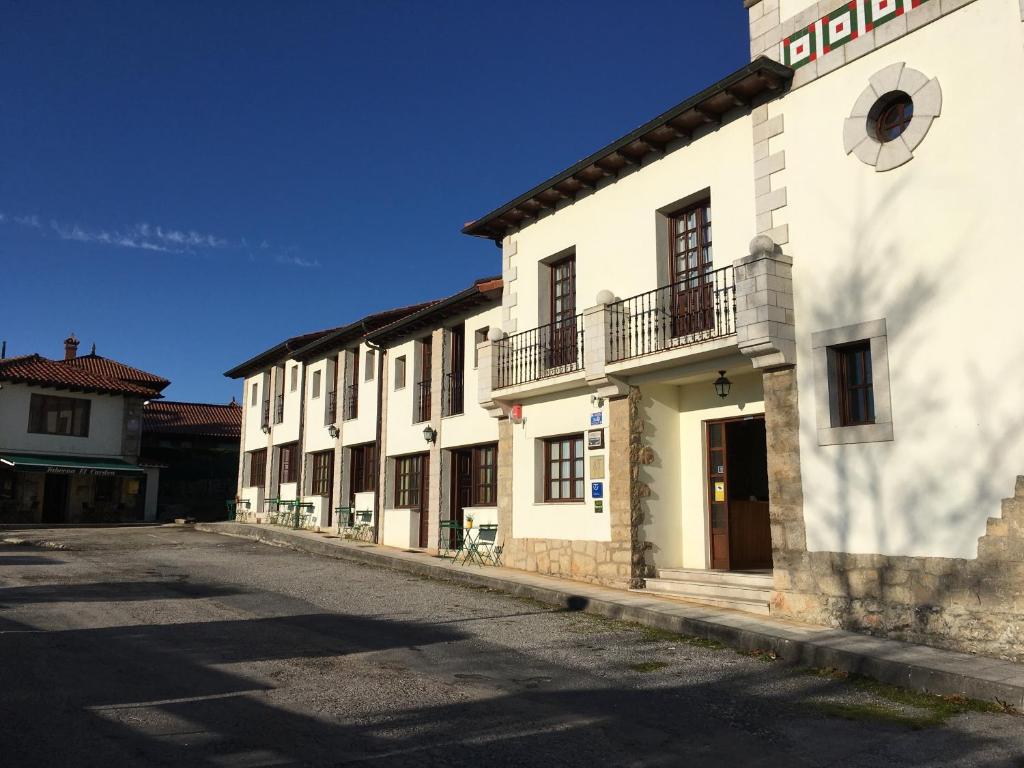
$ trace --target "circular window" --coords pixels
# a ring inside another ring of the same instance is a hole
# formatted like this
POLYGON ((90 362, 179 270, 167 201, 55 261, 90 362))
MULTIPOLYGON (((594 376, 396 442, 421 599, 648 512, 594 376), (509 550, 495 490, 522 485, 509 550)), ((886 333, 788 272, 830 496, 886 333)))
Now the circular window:
POLYGON ((882 96, 874 105, 869 112, 868 119, 868 131, 876 140, 883 144, 892 141, 902 135, 909 126, 913 117, 914 109, 913 101, 909 95, 900 91, 895 91, 882 96))

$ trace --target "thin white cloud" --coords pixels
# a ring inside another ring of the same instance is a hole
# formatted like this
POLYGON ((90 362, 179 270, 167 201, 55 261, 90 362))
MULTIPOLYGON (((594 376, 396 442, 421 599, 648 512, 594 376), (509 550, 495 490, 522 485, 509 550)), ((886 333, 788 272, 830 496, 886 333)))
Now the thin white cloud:
POLYGON ((13 221, 21 225, 38 229, 42 227, 41 221, 37 215, 32 215, 28 216, 13 216, 13 221))
POLYGON ((279 254, 276 258, 276 263, 305 268, 319 268, 321 265, 318 259, 309 260, 297 255, 285 254, 279 254))
POLYGON ((49 225, 53 231, 60 239, 86 243, 97 243, 119 247, 162 252, 179 252, 157 242, 135 235, 115 231, 111 232, 103 230, 95 231, 85 230, 76 224, 68 227, 52 220, 49 225))

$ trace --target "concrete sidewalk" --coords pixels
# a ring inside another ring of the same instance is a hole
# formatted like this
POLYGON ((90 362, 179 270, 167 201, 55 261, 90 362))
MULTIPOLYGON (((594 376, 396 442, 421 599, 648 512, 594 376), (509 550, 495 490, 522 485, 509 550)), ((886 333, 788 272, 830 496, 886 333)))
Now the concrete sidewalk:
POLYGON ((916 690, 1000 702, 1024 710, 1024 665, 822 627, 805 625, 678 601, 637 592, 629 592, 504 568, 453 565, 450 561, 415 551, 407 551, 304 531, 239 523, 198 523, 195 530, 241 537, 323 556, 350 560, 443 580, 491 588, 551 604, 691 636, 716 640, 737 649, 771 651, 786 661, 810 667, 833 668, 916 690))

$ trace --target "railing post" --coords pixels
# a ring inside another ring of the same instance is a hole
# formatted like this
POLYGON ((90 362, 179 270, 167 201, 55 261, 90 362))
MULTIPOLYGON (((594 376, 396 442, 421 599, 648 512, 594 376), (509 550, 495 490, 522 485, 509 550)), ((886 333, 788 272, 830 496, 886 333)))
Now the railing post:
POLYGON ((792 283, 792 257, 783 254, 773 241, 765 235, 758 235, 750 244, 750 255, 734 261, 736 293, 736 318, 737 340, 740 351, 751 358, 754 368, 767 368, 796 364, 796 354, 792 283))
POLYGON ((611 313, 608 305, 614 302, 615 297, 610 291, 602 290, 597 295, 598 304, 583 311, 584 340, 584 371, 588 385, 593 388, 603 397, 618 397, 628 393, 628 386, 606 373, 606 365, 610 358, 611 342, 611 313))
POLYGON ((492 393, 498 384, 499 344, 504 337, 504 333, 498 328, 490 328, 487 340, 477 345, 478 364, 477 373, 477 400, 481 407, 492 417, 498 417, 503 413, 499 404, 493 400, 492 393))

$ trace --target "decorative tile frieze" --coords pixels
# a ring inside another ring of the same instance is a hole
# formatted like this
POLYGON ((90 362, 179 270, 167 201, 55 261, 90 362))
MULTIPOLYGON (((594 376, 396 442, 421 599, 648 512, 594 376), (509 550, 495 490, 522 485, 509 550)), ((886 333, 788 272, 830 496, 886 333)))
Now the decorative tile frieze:
POLYGON ((796 69, 812 62, 892 21, 896 20, 926 4, 938 5, 939 0, 850 0, 831 12, 784 38, 781 43, 781 56, 783 63, 796 69))

